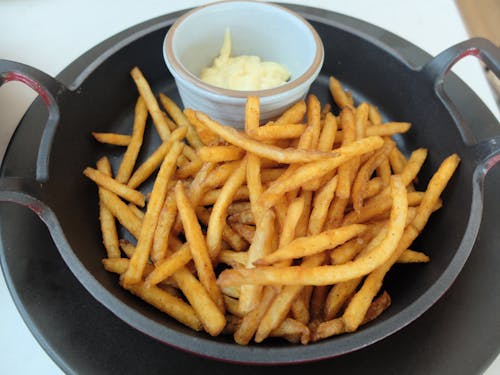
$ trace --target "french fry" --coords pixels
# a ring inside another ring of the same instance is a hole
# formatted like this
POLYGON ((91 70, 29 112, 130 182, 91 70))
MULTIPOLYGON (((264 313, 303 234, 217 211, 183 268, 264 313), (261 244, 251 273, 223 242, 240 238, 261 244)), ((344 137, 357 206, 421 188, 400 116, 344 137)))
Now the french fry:
POLYGON ((142 222, 126 204, 115 194, 103 188, 99 195, 102 202, 123 227, 127 229, 135 238, 139 238, 142 226, 142 222))
POLYGON ((248 260, 248 256, 247 252, 241 252, 229 250, 221 250, 219 253, 218 257, 218 261, 225 264, 232 265, 239 265, 243 266, 247 264, 248 260))
POLYGON ((234 223, 230 225, 234 230, 236 232, 242 237, 249 243, 253 242, 253 238, 255 233, 255 226, 244 224, 236 223, 234 223))
POLYGON ((190 145, 196 149, 198 149, 203 146, 203 141, 202 143, 195 129, 191 123, 184 114, 181 109, 177 106, 173 100, 160 92, 159 97, 161 102, 164 108, 174 121, 180 128, 186 128, 187 132, 186 137, 190 145))
POLYGON ((132 136, 128 135, 113 133, 91 132, 92 135, 98 142, 107 144, 111 145, 122 146, 126 146, 130 143, 132 136))
MULTIPOLYGON (((263 213, 259 223, 258 222, 253 240, 248 251, 248 257, 246 267, 254 267, 253 262, 272 251, 272 242, 275 231, 274 224, 275 216, 272 210, 268 210, 263 213)), ((243 312, 247 313, 254 309, 258 303, 262 289, 260 286, 250 285, 242 285, 240 290, 239 307, 243 312)))
POLYGON ((211 162, 215 163, 231 161, 237 160, 241 160, 245 153, 245 151, 235 146, 230 145, 226 146, 207 146, 201 147, 198 151, 198 155, 202 162, 211 162))
POLYGON ((120 183, 111 177, 91 167, 84 168, 83 174, 101 187, 108 190, 129 201, 143 208, 145 204, 145 199, 144 195, 140 192, 131 188, 124 184, 120 183))
POLYGON ((400 256, 397 260, 398 263, 426 263, 430 261, 430 257, 425 254, 424 253, 408 249, 406 249, 400 256))
POLYGON ((196 112, 197 118, 212 131, 217 134, 226 141, 261 157, 284 163, 288 163, 305 162, 333 158, 338 155, 333 152, 323 152, 294 149, 284 149, 271 145, 262 143, 255 140, 240 132, 233 128, 222 125, 211 119, 205 114, 200 112, 196 112))
POLYGON ((190 245, 191 252, 200 281, 206 289, 212 299, 217 305, 221 312, 224 312, 224 303, 220 289, 216 284, 216 279, 206 242, 202 232, 194 210, 185 194, 182 184, 178 182, 175 188, 176 201, 178 209, 183 225, 185 235, 187 240, 190 245))
POLYGON ((267 190, 263 192, 258 203, 267 208, 272 207, 279 198, 287 192, 296 189, 309 181, 320 178, 355 156, 365 152, 369 152, 382 146, 383 140, 377 137, 373 138, 369 137, 359 141, 354 142, 346 147, 337 149, 338 156, 335 158, 307 163, 299 167, 290 175, 286 181, 272 183, 267 190))
POLYGON ((233 197, 238 189, 244 182, 246 175, 247 158, 244 158, 240 165, 227 180, 222 190, 213 207, 209 222, 207 228, 206 242, 208 247, 209 254, 211 259, 215 259, 220 250, 222 238, 223 229, 226 224, 227 208, 232 201, 233 197))
POLYGON ((322 231, 327 218, 328 210, 333 199, 338 180, 338 176, 334 176, 331 180, 321 187, 319 191, 315 194, 313 204, 313 208, 310 215, 308 226, 308 234, 313 235, 319 234, 322 231))
POLYGON ((166 257, 170 233, 177 217, 177 207, 174 193, 171 189, 167 194, 165 201, 159 215, 158 221, 153 240, 153 243, 151 251, 151 258, 154 263, 160 262, 166 257))
MULTIPOLYGON (((119 243, 116 225, 114 216, 106 205, 102 197, 104 188, 100 187, 99 190, 99 217, 103 242, 108 258, 118 258, 121 256, 119 247, 119 243)), ((97 169, 107 176, 111 176, 112 172, 111 166, 108 159, 103 157, 97 161, 97 169)))
POLYGON ((248 135, 254 139, 261 141, 271 141, 279 139, 291 139, 300 137, 306 129, 306 126, 302 124, 283 124, 279 125, 272 123, 273 124, 268 124, 249 131, 248 135))
POLYGON ((151 249, 158 220, 161 209, 164 203, 167 192, 167 186, 170 179, 173 174, 175 167, 175 163, 182 150, 184 143, 176 142, 171 149, 163 161, 152 191, 136 249, 126 273, 122 274, 122 284, 126 286, 137 283, 141 280, 143 271, 148 259, 151 249))
POLYGON ((201 283, 184 267, 177 271, 173 276, 174 279, 178 284, 180 288, 199 318, 204 328, 210 335, 215 336, 219 334, 224 329, 226 322, 225 315, 221 312, 220 308, 213 300, 201 283))
POLYGON ((177 251, 171 254, 165 259, 155 265, 155 269, 146 277, 145 281, 145 285, 149 287, 149 286, 156 285, 162 281, 166 279, 172 275, 187 264, 192 258, 191 251, 187 243, 177 251))
POLYGON ((126 184, 131 176, 139 152, 142 145, 144 133, 146 125, 147 115, 147 109, 144 101, 142 97, 139 97, 136 104, 132 137, 130 142, 124 155, 116 176, 116 180, 121 183, 126 184))
POLYGON ((219 137, 208 129, 202 122, 197 119, 195 112, 193 109, 188 108, 183 111, 185 115, 196 130, 201 141, 207 146, 216 145, 220 144, 222 141, 219 137))
POLYGON ((171 133, 169 127, 154 95, 151 90, 149 84, 138 67, 134 67, 130 73, 136 85, 139 92, 142 97, 151 116, 154 124, 161 139, 164 141, 168 139, 171 133))
POLYGON ((353 107, 354 105, 352 98, 347 95, 341 85, 339 81, 335 78, 331 76, 329 79, 329 88, 332 96, 335 102, 340 109, 347 107, 353 107))
POLYGON ((143 182, 150 177, 153 172, 160 166, 162 162, 174 143, 182 139, 186 134, 186 129, 182 128, 179 128, 170 135, 167 140, 163 142, 161 146, 152 153, 143 164, 137 168, 130 178, 127 184, 130 188, 134 189, 138 187, 143 182))
POLYGON ((266 265, 289 259, 296 259, 322 252, 325 250, 333 248, 341 244, 362 233, 366 230, 366 226, 357 224, 346 226, 325 231, 315 235, 297 238, 288 244, 280 248, 274 252, 264 257, 259 259, 254 262, 255 265, 266 265))
MULTIPOLYGON (((411 127, 411 123, 405 122, 390 122, 379 125, 373 125, 366 128, 366 137, 375 136, 388 136, 396 134, 406 133, 411 127)), ((344 137, 344 130, 340 130, 336 132, 335 143, 339 143, 343 141, 344 137)))
POLYGON ((294 123, 298 123, 302 121, 306 112, 307 108, 306 104, 304 100, 300 100, 284 112, 275 122, 276 125, 281 124, 294 123))
POLYGON ((379 111, 378 112, 378 108, 373 105, 370 105, 369 108, 369 113, 368 117, 370 121, 373 125, 378 125, 382 124, 382 118, 379 111))
MULTIPOLYGON (((203 206, 212 205, 215 203, 221 193, 222 189, 215 189, 213 190, 207 191, 200 201, 199 204, 203 206)), ((247 186, 242 186, 238 188, 233 197, 233 202, 238 201, 243 201, 249 199, 249 191, 247 186)))
POLYGON ((128 206, 133 213, 142 221, 144 219, 145 213, 134 204, 133 203, 129 203, 128 206))
POLYGON ((247 210, 232 215, 227 217, 227 222, 230 224, 238 223, 243 224, 248 224, 255 225, 255 220, 251 210, 247 210))

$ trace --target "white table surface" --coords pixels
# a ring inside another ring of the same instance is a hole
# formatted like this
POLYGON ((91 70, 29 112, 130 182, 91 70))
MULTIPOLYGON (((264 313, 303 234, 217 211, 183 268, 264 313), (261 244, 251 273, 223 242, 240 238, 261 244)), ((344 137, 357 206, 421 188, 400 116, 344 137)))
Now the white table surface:
MULTIPOLYGON (((35 67, 53 76, 57 74, 80 55, 100 42, 124 29, 151 18, 209 2, 196 0, 181 1, 175 0, 166 1, 156 0, 139 1, 135 0, 109 1, 92 0, 78 1, 50 0, 0 0, 0 58, 18 61, 35 67)), ((310 6, 327 9, 355 17, 389 30, 434 55, 454 44, 467 39, 466 31, 455 3, 450 0, 420 1, 376 0, 339 1, 316 0, 307 2, 310 6)), ((21 318, 11 298, 2 275, 0 279, 0 373, 11 374, 58 374, 62 372, 34 339, 21 318)), ((29 89, 18 83, 10 83, 0 88, 0 161, 3 155, 7 144, 17 124, 35 96, 29 89)), ((496 116, 500 116, 489 87, 477 62, 472 59, 465 59, 453 69, 483 100, 496 116)), ((486 375, 500 374, 500 356, 487 370, 486 375)), ((287 0, 288 3, 307 3, 303 1, 287 0)))

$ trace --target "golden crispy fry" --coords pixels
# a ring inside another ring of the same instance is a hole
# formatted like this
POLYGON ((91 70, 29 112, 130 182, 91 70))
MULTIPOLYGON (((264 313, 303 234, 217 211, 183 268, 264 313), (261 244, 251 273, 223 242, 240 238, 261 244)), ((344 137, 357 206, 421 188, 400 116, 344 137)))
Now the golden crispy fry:
POLYGON ((129 201, 143 208, 145 204, 145 199, 144 195, 140 192, 131 188, 124 184, 120 183, 111 177, 91 167, 87 167, 83 172, 84 175, 93 181, 101 187, 108 190, 129 201))
MULTIPOLYGON (((135 251, 135 247, 132 243, 127 240, 123 239, 120 239, 119 242, 120 247, 125 254, 130 259, 135 251)), ((145 270, 144 274, 148 274, 150 273, 145 270)), ((124 270, 123 272, 119 272, 121 273, 125 272, 124 270)), ((128 263, 127 266, 128 268, 128 263)))
POLYGON ((128 206, 133 212, 141 221, 144 219, 145 213, 134 204, 133 203, 129 203, 128 206))
POLYGON ((318 143, 318 150, 324 152, 331 151, 335 140, 335 135, 337 131, 337 124, 336 117, 329 112, 326 115, 324 122, 323 128, 318 143))
POLYGON ((157 226, 155 231, 151 253, 151 258, 154 263, 162 261, 166 257, 170 233, 177 216, 177 207, 174 194, 171 189, 167 194, 167 195, 159 216, 157 226))
POLYGON ((334 176, 331 180, 321 187, 317 192, 314 197, 313 206, 309 220, 308 227, 308 235, 314 235, 319 234, 323 229, 327 216, 329 207, 333 199, 338 180, 338 176, 334 176))
POLYGON ((284 112, 275 122, 275 124, 300 123, 303 119, 306 112, 307 108, 305 101, 301 100, 296 103, 284 112))
POLYGON ((240 132, 233 128, 222 125, 211 119, 207 115, 200 112, 196 112, 196 117, 211 130, 230 143, 244 149, 261 157, 284 163, 306 162, 331 158, 338 156, 333 152, 323 152, 294 149, 284 149, 271 145, 262 143, 255 140, 240 132))
POLYGON ((136 188, 143 182, 160 166, 162 162, 174 143, 182 139, 186 134, 186 129, 180 128, 173 132, 166 141, 164 141, 162 145, 150 155, 146 161, 133 173, 127 185, 134 190, 136 188))
POLYGON ((241 345, 247 345, 253 336, 258 327, 261 320, 267 309, 272 302, 276 294, 276 290, 272 287, 265 287, 262 293, 262 296, 257 306, 249 312, 244 315, 240 325, 234 334, 234 338, 237 343, 241 345))
POLYGON ((271 184, 269 188, 263 192, 259 200, 259 204, 266 208, 270 207, 284 194, 289 191, 296 189, 309 181, 319 178, 341 165, 355 156, 365 152, 369 152, 382 146, 383 142, 381 138, 377 137, 372 137, 357 141, 347 146, 337 149, 338 156, 335 158, 307 163, 297 168, 285 181, 281 180, 271 184))
POLYGON ((190 145, 196 149, 202 147, 203 145, 194 127, 174 101, 173 101, 167 96, 161 93, 160 92, 159 97, 161 102, 164 108, 174 121, 180 128, 186 128, 187 132, 186 137, 190 145))
MULTIPOLYGON (((366 128, 366 137, 373 136, 388 136, 400 133, 405 133, 411 128, 411 124, 407 122, 390 122, 379 125, 373 125, 366 128)), ((336 132, 335 143, 339 143, 343 141, 344 135, 344 130, 336 132)))
POLYGON ((302 124, 285 124, 277 125, 274 123, 270 123, 255 129, 249 130, 248 135, 254 139, 261 141, 271 141, 281 139, 291 139, 300 137, 304 133, 306 126, 302 124))
POLYGON ((181 268, 185 266, 192 258, 190 249, 187 243, 177 251, 171 254, 165 259, 155 265, 155 269, 149 274, 145 280, 146 286, 156 285, 162 281, 166 279, 172 275, 181 268))
POLYGON ((352 185, 352 201, 354 210, 359 213, 363 205, 363 201, 365 197, 365 192, 367 183, 375 170, 387 157, 391 150, 395 147, 395 143, 390 140, 385 142, 383 147, 376 152, 360 169, 352 185))
POLYGON ((382 119, 377 107, 370 105, 369 108, 369 113, 368 117, 370 121, 373 125, 378 125, 382 124, 382 119))
POLYGON ((249 244, 250 243, 254 240, 253 239, 255 232, 255 226, 244 224, 236 223, 234 223, 230 225, 233 230, 246 240, 249 244))
POLYGON ((225 317, 216 303, 212 299, 205 288, 203 286, 186 268, 182 268, 173 275, 174 280, 178 283, 180 288, 201 321, 204 328, 210 335, 215 336, 219 334, 224 329, 226 322, 225 317))
POLYGON ((241 252, 229 250, 221 250, 219 253, 218 257, 218 261, 225 264, 232 265, 237 265, 244 266, 247 264, 248 260, 248 253, 246 252, 241 252))
POLYGON ((226 146, 209 146, 201 147, 198 151, 198 155, 202 162, 215 162, 213 163, 232 161, 237 160, 241 160, 245 154, 245 150, 235 146, 230 145, 226 146))
MULTIPOLYGON (((228 225, 224 225, 222 233, 222 239, 229 244, 232 249, 236 251, 242 251, 248 249, 248 244, 246 240, 228 225)), ((211 214, 205 207, 200 206, 196 208, 196 213, 199 219, 204 225, 208 226, 210 220, 211 214)))
POLYGON ((142 226, 142 222, 126 204, 115 194, 105 189, 102 189, 99 195, 102 202, 123 227, 124 227, 136 238, 138 238, 140 234, 142 226))
POLYGON ((113 133, 91 132, 92 135, 98 142, 112 145, 121 146, 126 146, 130 143, 132 136, 128 135, 113 133))
POLYGON ((288 259, 294 259, 318 253, 338 246, 354 237, 359 235, 366 230, 366 226, 357 224, 329 230, 328 230, 315 235, 297 238, 288 244, 280 248, 274 252, 254 262, 257 265, 265 265, 272 264, 276 262, 288 259))
MULTIPOLYGON (((200 201, 199 204, 203 206, 212 205, 215 203, 221 193, 222 189, 215 189, 213 190, 207 191, 200 201)), ((233 197, 233 202, 238 201, 249 200, 249 191, 247 186, 241 186, 235 193, 233 197)))
POLYGON ((366 135, 367 119, 368 121, 369 110, 370 106, 366 103, 362 103, 356 108, 355 117, 355 118, 356 139, 361 139, 365 137, 366 135))
POLYGON ((396 174, 400 174, 404 169, 407 162, 406 158, 397 147, 393 149, 389 155, 389 160, 392 171, 396 174))
MULTIPOLYGON (((238 299, 225 295, 223 295, 227 312, 235 316, 242 318, 245 314, 240 310, 239 305, 238 299)), ((241 320, 238 325, 241 324, 241 320)))
MULTIPOLYGON (((338 167, 338 181, 335 196, 341 199, 348 199, 350 194, 352 181, 355 175, 359 165, 359 161, 357 157, 350 161, 342 164, 338 167)), ((344 135, 342 142, 342 147, 346 147, 351 144, 357 139, 355 119, 353 109, 349 107, 345 107, 340 114, 340 121, 344 135)))
MULTIPOLYGON (((267 210, 262 215, 260 222, 258 222, 253 240, 248 251, 248 258, 246 267, 250 268, 254 266, 254 261, 264 256, 272 251, 273 238, 275 234, 275 228, 274 226, 275 216, 272 210, 267 210)), ((250 312, 252 310, 257 306, 262 289, 260 286, 250 285, 242 285, 240 292, 239 305, 241 310, 246 313, 250 312)))
POLYGON ((240 167, 242 161, 232 161, 219 165, 208 174, 203 182, 203 188, 208 190, 212 188, 217 187, 224 185, 228 178, 234 171, 240 167))
POLYGON ((339 81, 333 77, 329 77, 329 88, 332 96, 335 102, 340 109, 347 107, 353 107, 354 105, 352 98, 345 93, 339 81))
POLYGON ((132 138, 123 157, 118 171, 116 176, 116 180, 121 183, 126 184, 131 176, 138 155, 143 141, 143 137, 145 129, 147 117, 147 109, 144 100, 140 96, 136 104, 132 138))
POLYGON ((321 130, 321 104, 318 99, 315 95, 310 94, 308 97, 307 106, 307 126, 312 128, 312 132, 311 149, 317 149, 318 142, 321 130))
POLYGON ((192 125, 193 125, 197 132, 199 137, 204 144, 208 146, 220 144, 222 141, 217 135, 212 132, 200 121, 197 118, 194 110, 188 108, 184 110, 185 117, 186 116, 192 125))
POLYGON ((176 201, 178 209, 183 225, 185 235, 190 247, 192 255, 197 271, 199 279, 208 292, 210 296, 222 312, 224 312, 224 303, 220 289, 216 284, 216 279, 206 242, 194 210, 185 194, 182 184, 178 182, 175 188, 176 201))
POLYGON ((400 256, 397 260, 398 263, 425 263, 430 261, 430 257, 425 254, 424 253, 408 249, 406 249, 400 256))
POLYGON ((214 205, 207 228, 206 242, 208 247, 209 254, 211 259, 215 259, 220 250, 222 238, 223 229, 226 224, 227 208, 231 203, 236 192, 241 186, 245 180, 246 174, 247 158, 245 158, 240 165, 228 179, 214 205))
POLYGON ((165 158, 162 164, 153 188, 142 227, 135 253, 132 258, 128 269, 126 273, 122 275, 122 284, 127 285, 138 283, 141 279, 144 268, 148 260, 152 245, 157 224, 160 212, 165 200, 167 192, 167 186, 170 179, 173 174, 175 167, 175 163, 182 150, 184 143, 176 142, 171 149, 165 158))
POLYGON ((130 73, 133 79, 142 98, 143 98, 147 108, 153 120, 155 126, 161 139, 164 141, 168 139, 171 133, 169 127, 154 95, 151 90, 149 84, 138 67, 134 67, 130 73))
MULTIPOLYGON (((105 204, 102 197, 104 188, 99 187, 99 217, 101 228, 103 242, 108 258, 118 258, 121 256, 116 225, 114 216, 105 204)), ((103 157, 97 161, 97 169, 107 176, 111 176, 112 172, 110 163, 106 157, 103 157)))

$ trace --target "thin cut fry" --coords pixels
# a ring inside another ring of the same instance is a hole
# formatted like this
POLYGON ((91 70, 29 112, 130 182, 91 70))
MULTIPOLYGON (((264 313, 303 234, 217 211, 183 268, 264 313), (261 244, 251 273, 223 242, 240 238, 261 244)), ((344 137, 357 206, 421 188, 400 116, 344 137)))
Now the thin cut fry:
POLYGON ((135 252, 132 258, 128 269, 126 273, 122 275, 122 284, 127 285, 138 283, 141 280, 144 268, 147 262, 150 253, 157 224, 160 212, 165 200, 168 182, 173 174, 176 159, 180 155, 184 143, 176 142, 172 147, 170 151, 165 158, 162 164, 153 188, 148 206, 135 252))
POLYGON ((112 145, 121 146, 126 146, 130 143, 132 136, 128 135, 113 133, 91 132, 92 135, 98 142, 112 145))
POLYGON ((155 126, 161 139, 164 141, 168 139, 171 133, 169 127, 154 95, 151 90, 149 84, 138 67, 134 67, 130 73, 135 83, 140 94, 143 98, 150 114, 153 120, 155 126))
POLYGON ((132 138, 124 155, 117 173, 116 180, 121 183, 126 184, 131 176, 139 152, 142 145, 144 133, 146 125, 147 115, 147 109, 144 100, 140 96, 136 104, 132 138))
POLYGON ((235 146, 230 145, 228 146, 209 146, 201 147, 198 151, 199 158, 204 162, 214 162, 214 163, 230 161, 239 160, 245 155, 245 151, 235 146))

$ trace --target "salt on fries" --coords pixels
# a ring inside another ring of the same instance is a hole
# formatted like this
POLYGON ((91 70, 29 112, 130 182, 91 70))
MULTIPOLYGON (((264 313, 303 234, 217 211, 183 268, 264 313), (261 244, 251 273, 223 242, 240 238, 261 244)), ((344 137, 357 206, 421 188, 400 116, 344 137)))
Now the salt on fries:
POLYGON ((293 105, 274 121, 260 125, 259 97, 248 97, 246 106, 244 132, 221 124, 195 109, 182 110, 167 96, 160 94, 158 102, 142 72, 136 67, 130 72, 139 92, 131 134, 91 133, 98 142, 127 147, 115 177, 107 157, 100 158, 95 168, 89 166, 83 173, 98 185, 101 230, 106 257, 102 262, 106 270, 120 275, 120 286, 194 330, 204 330, 211 335, 232 334, 237 344, 246 345, 251 341, 260 342, 269 337, 280 337, 291 342, 304 344, 353 331, 376 318, 391 305, 391 297, 382 287, 384 278, 395 263, 421 263, 430 261, 426 254, 409 248, 426 224, 432 212, 442 207, 440 196, 458 165, 459 157, 453 154, 444 160, 424 191, 416 191, 413 183, 427 156, 427 149, 416 149, 407 160, 390 136, 408 131, 412 124, 404 122, 383 123, 377 108, 367 103, 354 104, 353 98, 334 77, 330 77, 330 91, 340 113, 336 116, 313 95, 293 105), (149 116, 163 143, 140 165, 136 165, 149 116), (155 173, 153 190, 146 193, 137 189, 155 173))

